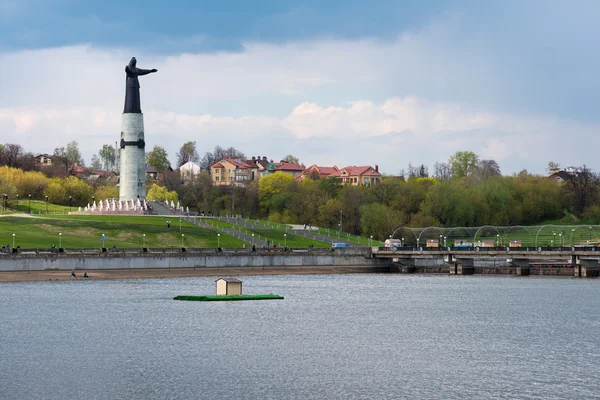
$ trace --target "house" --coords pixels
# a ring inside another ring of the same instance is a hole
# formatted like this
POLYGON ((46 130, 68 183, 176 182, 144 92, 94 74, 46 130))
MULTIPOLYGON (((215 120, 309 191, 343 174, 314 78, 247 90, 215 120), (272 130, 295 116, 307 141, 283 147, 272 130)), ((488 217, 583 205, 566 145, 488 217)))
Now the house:
POLYGON ((549 179, 551 179, 558 183, 564 182, 570 180, 573 174, 573 173, 569 172, 565 170, 557 170, 559 169, 551 171, 551 176, 550 174, 549 179))
POLYGON ((86 176, 90 174, 90 171, 84 166, 80 165, 77 163, 73 163, 72 167, 71 165, 70 173, 75 176, 80 177, 86 176))
POLYGON ((284 160, 281 160, 280 163, 275 163, 276 171, 279 172, 289 173, 292 174, 295 178, 303 174, 301 173, 305 170, 305 166, 294 163, 288 162, 284 160))
POLYGON ((151 166, 146 166, 145 169, 146 179, 157 180, 158 178, 158 170, 151 166))
POLYGON ((215 281, 216 283, 216 295, 225 295, 229 296, 236 295, 242 295, 242 281, 236 278, 220 278, 215 281))
POLYGON ((211 173, 211 177, 213 185, 242 185, 248 182, 259 178, 258 167, 256 164, 249 164, 241 160, 237 160, 229 157, 224 157, 210 166, 211 173))
POLYGON ((366 185, 377 184, 381 182, 381 175, 378 171, 378 167, 376 164, 375 168, 368 166, 349 166, 341 169, 330 175, 330 176, 339 178, 343 184, 358 185, 366 185))
POLYGON ((193 180, 194 176, 198 175, 202 172, 200 166, 191 161, 188 162, 180 166, 179 169, 180 175, 182 180, 187 181, 193 180))
POLYGON ((338 167, 334 165, 333 167, 318 166, 314 164, 302 171, 301 179, 309 179, 316 180, 325 178, 329 177, 339 171, 338 167))
POLYGON ((40 154, 36 156, 35 155, 34 159, 36 163, 37 164, 43 167, 52 165, 52 159, 50 155, 46 154, 40 154))

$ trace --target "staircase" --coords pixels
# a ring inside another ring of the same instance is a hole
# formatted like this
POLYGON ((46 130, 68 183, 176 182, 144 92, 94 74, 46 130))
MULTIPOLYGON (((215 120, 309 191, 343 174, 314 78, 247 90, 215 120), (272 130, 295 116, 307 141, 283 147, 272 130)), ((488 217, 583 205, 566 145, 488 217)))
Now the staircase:
POLYGON ((180 213, 173 210, 172 210, 159 202, 154 201, 150 201, 152 202, 149 202, 152 208, 152 214, 155 215, 179 215, 180 213))

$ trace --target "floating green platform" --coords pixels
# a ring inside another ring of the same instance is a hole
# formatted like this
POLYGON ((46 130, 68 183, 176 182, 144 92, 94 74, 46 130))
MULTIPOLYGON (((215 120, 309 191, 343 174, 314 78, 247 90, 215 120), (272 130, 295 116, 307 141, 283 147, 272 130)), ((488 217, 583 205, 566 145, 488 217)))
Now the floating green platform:
POLYGON ((174 300, 197 301, 231 301, 254 300, 281 300, 285 298, 279 295, 271 294, 248 294, 246 295, 214 295, 192 296, 177 296, 173 298, 174 300))

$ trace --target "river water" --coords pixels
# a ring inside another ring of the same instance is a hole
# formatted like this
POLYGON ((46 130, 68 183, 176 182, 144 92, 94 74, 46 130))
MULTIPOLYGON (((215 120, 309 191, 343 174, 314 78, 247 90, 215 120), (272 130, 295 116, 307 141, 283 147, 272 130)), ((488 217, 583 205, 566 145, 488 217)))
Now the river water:
POLYGON ((284 295, 286 300, 233 302, 190 302, 170 300, 175 294, 214 294, 214 278, 185 278, 106 281, 84 281, 13 283, 0 284, 0 399, 445 399, 575 399, 600 398, 600 281, 573 278, 363 274, 343 275, 244 276, 244 293, 274 293, 284 295))

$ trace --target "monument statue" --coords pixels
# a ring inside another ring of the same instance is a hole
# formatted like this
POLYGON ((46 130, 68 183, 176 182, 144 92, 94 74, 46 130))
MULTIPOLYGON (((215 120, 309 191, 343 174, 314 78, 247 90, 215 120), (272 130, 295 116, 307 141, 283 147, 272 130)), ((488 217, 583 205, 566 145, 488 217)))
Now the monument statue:
POLYGON ((126 92, 124 110, 121 119, 120 151, 119 155, 120 161, 120 174, 119 195, 120 201, 133 201, 133 199, 145 199, 146 195, 145 150, 145 139, 143 115, 141 108, 138 76, 149 74, 157 71, 156 69, 148 70, 136 68, 137 61, 134 56, 124 70, 127 74, 126 85, 126 92))
POLYGON ((140 88, 138 77, 152 73, 157 72, 157 69, 145 70, 147 69, 141 69, 136 67, 137 61, 133 56, 129 63, 125 68, 126 76, 127 74, 126 83, 126 90, 124 110, 123 113, 141 113, 141 107, 139 87, 140 88))

